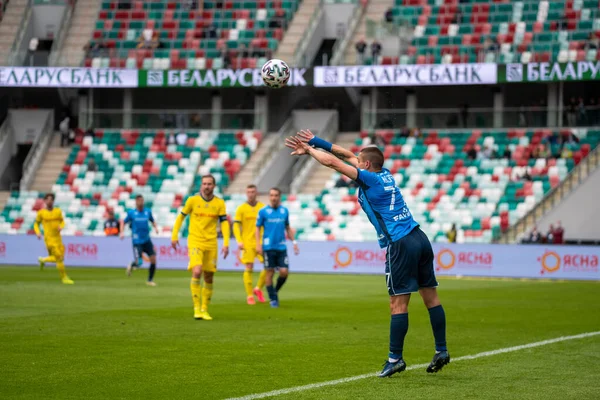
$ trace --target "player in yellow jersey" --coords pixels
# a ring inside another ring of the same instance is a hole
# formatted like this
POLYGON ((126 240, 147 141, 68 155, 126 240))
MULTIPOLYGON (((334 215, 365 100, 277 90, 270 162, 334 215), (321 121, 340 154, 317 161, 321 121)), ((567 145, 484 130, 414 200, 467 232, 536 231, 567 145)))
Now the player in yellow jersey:
POLYGON ((61 280, 63 284, 75 284, 67 275, 64 264, 64 260, 65 248, 63 244, 60 232, 64 227, 64 221, 62 211, 58 208, 54 206, 55 194, 47 193, 44 198, 46 208, 38 211, 34 225, 34 229, 38 239, 42 239, 42 233, 40 229, 40 223, 43 228, 43 236, 48 253, 48 257, 38 257, 40 268, 42 271, 46 263, 55 263, 60 275, 61 280))
POLYGON ((263 264, 263 257, 256 252, 256 238, 255 234, 258 212, 264 207, 263 203, 257 201, 257 187, 254 185, 248 185, 246 190, 247 198, 247 202, 239 206, 236 211, 234 219, 233 231, 241 254, 240 260, 245 266, 243 277, 244 286, 246 291, 248 305, 255 305, 254 294, 260 302, 264 304, 265 300, 262 290, 265 284, 266 270, 262 268, 256 287, 252 290, 252 277, 254 262, 257 258, 263 264))
POLYGON ((226 215, 225 201, 213 195, 216 184, 215 178, 211 175, 204 175, 202 179, 200 194, 188 198, 180 214, 177 218, 172 233, 172 248, 178 248, 178 234, 186 215, 190 217, 188 240, 188 253, 190 260, 188 267, 192 272, 192 277, 190 286, 194 307, 194 319, 213 320, 208 313, 208 308, 213 292, 213 278, 217 268, 218 247, 217 236, 217 222, 220 222, 223 239, 222 255, 225 259, 229 252, 230 228, 226 215), (204 276, 204 285, 201 289, 200 284, 201 276, 204 276))

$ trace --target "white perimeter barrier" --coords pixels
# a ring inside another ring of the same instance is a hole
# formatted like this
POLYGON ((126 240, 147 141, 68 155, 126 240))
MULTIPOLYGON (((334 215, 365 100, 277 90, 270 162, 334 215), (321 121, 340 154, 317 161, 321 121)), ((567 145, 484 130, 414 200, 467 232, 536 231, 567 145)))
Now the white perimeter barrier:
MULTIPOLYGON (((599 262, 600 246, 582 246, 468 244, 434 244, 436 274, 441 275, 458 276, 573 279, 590 280, 600 280, 599 262)), ((288 249, 291 271, 300 272, 354 274, 383 274, 386 250, 380 249, 375 242, 358 243, 354 242, 300 242, 300 255, 296 256, 288 249)), ((134 257, 130 238, 120 239, 116 237, 66 237, 62 239, 66 247, 65 264, 72 266, 101 267, 125 267, 134 257)), ((0 235, 0 264, 13 265, 32 265, 37 263, 37 257, 46 254, 45 243, 34 236, 12 235, 0 235)), ((173 250, 168 239, 156 237, 153 241, 158 257, 157 265, 159 269, 186 269, 188 260, 185 240, 181 240, 182 247, 177 250, 173 250)), ((233 253, 225 260, 219 259, 218 270, 231 271, 244 269, 238 258, 237 247, 233 241, 233 253)))

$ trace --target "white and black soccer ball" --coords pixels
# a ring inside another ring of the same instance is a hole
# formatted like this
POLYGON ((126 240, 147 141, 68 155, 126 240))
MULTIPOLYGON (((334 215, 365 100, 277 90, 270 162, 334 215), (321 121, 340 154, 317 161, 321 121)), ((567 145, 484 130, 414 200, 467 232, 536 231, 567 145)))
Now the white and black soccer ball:
POLYGON ((290 77, 290 69, 288 65, 283 61, 278 59, 271 59, 264 64, 261 70, 262 78, 266 86, 270 87, 275 89, 284 87, 287 83, 290 77))

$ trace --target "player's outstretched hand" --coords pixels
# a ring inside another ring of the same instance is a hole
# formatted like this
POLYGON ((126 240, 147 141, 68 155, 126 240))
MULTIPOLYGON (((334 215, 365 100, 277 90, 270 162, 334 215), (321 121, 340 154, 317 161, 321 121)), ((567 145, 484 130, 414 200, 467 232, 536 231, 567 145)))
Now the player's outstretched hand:
POLYGON ((240 251, 244 251, 244 246, 243 242, 239 242, 238 244, 237 242, 238 248, 240 251))
POLYGON ((296 155, 298 156, 308 154, 309 149, 308 145, 297 138, 295 137, 290 137, 285 139, 285 146, 293 150, 291 154, 292 155, 296 155))
POLYGON ((298 255, 300 251, 298 245, 299 244, 294 244, 293 246, 294 254, 297 255, 298 255))
POLYGON ((229 247, 227 246, 223 246, 221 252, 223 256, 224 259, 226 259, 229 253, 229 247))
POLYGON ((178 240, 174 241, 173 240, 171 244, 173 249, 178 249, 176 248, 180 245, 179 244, 178 240))
POLYGON ((296 137, 297 138, 301 141, 307 143, 315 137, 315 135, 308 129, 304 130, 299 131, 301 132, 297 132, 296 137))
POLYGON ((121 231, 120 238, 122 240, 123 240, 125 236, 123 231, 122 233, 121 231))
POLYGON ((40 234, 36 234, 38 240, 41 240, 42 236, 40 234))

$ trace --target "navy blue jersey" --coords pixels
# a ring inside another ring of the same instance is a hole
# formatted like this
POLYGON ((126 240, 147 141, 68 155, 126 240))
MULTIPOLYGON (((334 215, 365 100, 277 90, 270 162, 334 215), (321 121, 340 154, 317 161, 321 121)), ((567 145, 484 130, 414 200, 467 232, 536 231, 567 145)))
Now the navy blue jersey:
POLYGON ((127 215, 124 221, 127 225, 128 222, 131 226, 132 232, 132 236, 133 244, 142 244, 148 242, 150 239, 150 228, 149 224, 155 221, 151 212, 148 208, 144 208, 141 212, 136 208, 127 212, 127 215))
POLYGON ((276 208, 272 208, 271 206, 266 206, 259 211, 256 226, 259 227, 264 227, 263 236, 263 251, 274 250, 286 250, 286 239, 285 235, 286 227, 289 226, 289 213, 286 207, 280 206, 276 208))
POLYGON ((386 168, 378 172, 371 172, 357 168, 358 174, 356 181, 359 186, 359 192, 358 199, 361 206, 368 218, 375 228, 377 232, 379 244, 381 248, 387 247, 391 243, 395 242, 409 234, 418 224, 414 220, 401 194, 400 190, 396 185, 393 175, 386 168))

